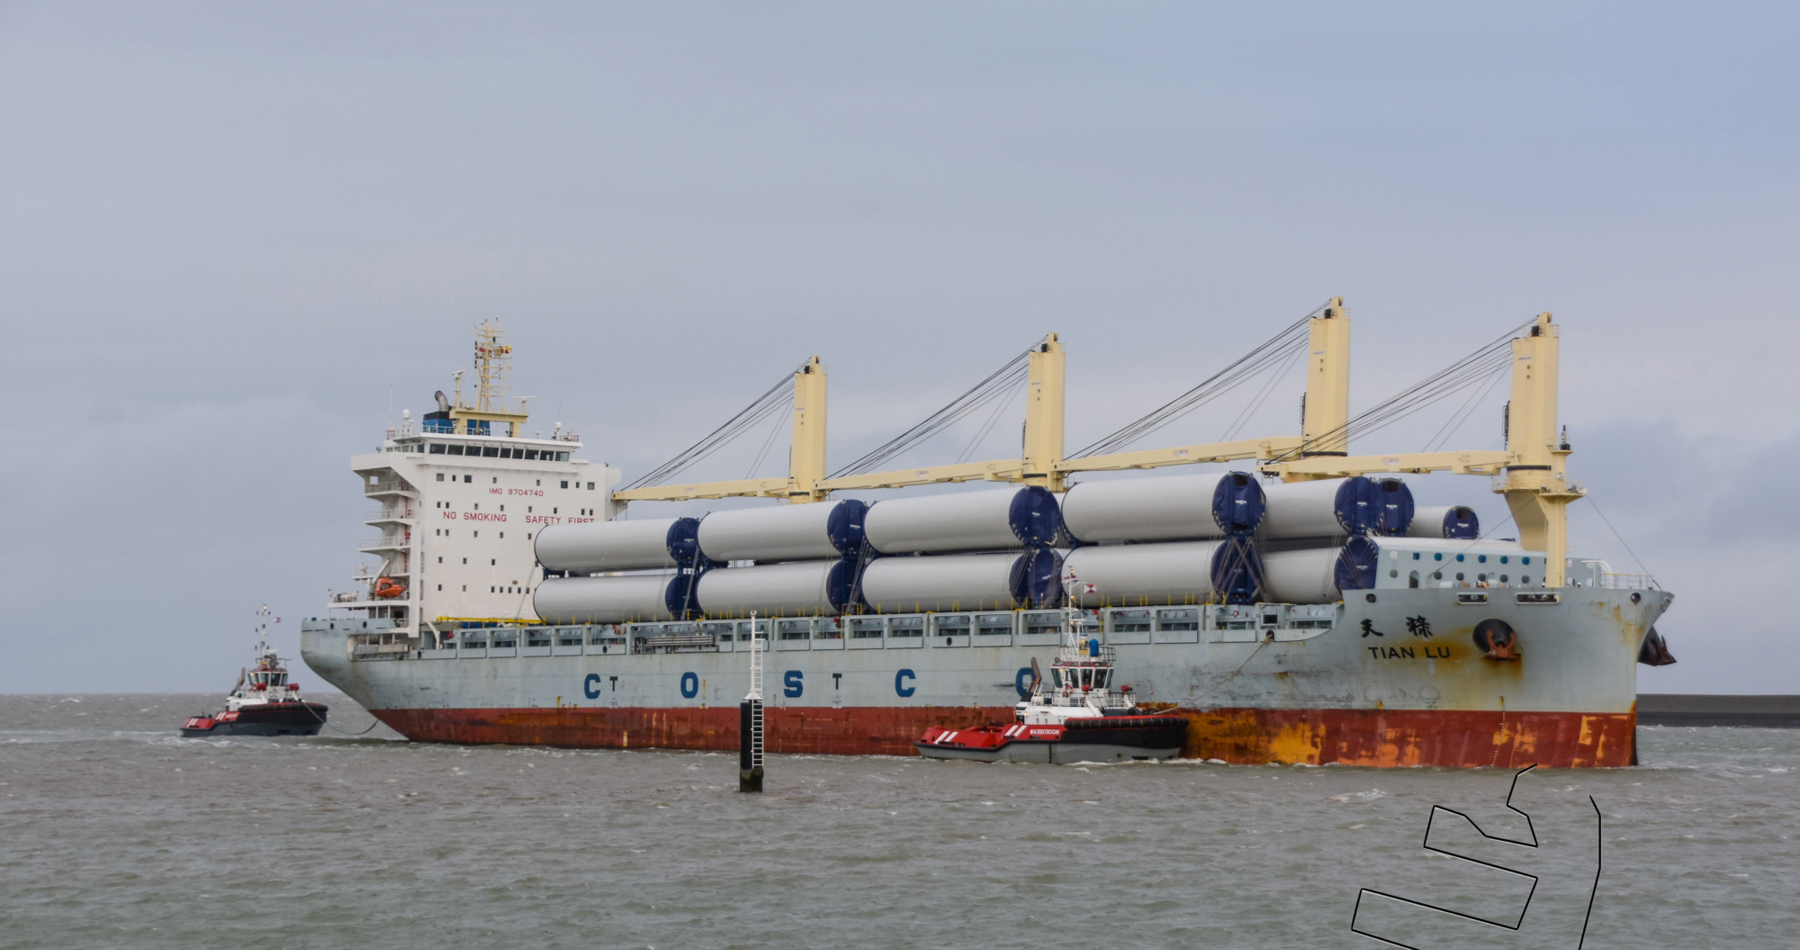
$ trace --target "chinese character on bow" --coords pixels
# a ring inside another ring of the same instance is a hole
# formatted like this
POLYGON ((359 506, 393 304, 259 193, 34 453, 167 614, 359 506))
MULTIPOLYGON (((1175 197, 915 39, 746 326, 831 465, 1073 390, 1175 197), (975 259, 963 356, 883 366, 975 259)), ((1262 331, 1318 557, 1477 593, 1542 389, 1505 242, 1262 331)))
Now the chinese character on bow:
POLYGON ((1409 633, 1419 638, 1430 638, 1434 635, 1429 622, 1423 615, 1405 618, 1409 633))
POLYGON ((1379 637, 1385 636, 1385 634, 1373 628, 1372 620, 1366 618, 1361 621, 1361 636, 1365 638, 1372 635, 1379 637))

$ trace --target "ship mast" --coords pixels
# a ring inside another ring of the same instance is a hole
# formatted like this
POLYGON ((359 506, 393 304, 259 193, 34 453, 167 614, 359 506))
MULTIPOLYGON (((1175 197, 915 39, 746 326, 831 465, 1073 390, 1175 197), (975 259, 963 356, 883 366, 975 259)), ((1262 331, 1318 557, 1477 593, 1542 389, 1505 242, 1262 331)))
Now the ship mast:
POLYGON ((462 371, 455 374, 455 405, 449 411, 454 433, 466 435, 493 435, 516 437, 522 436, 528 415, 524 400, 514 400, 509 397, 510 388, 506 380, 510 367, 510 346, 505 343, 504 331, 497 321, 485 321, 477 326, 473 350, 476 381, 473 405, 464 404, 461 386, 462 371))

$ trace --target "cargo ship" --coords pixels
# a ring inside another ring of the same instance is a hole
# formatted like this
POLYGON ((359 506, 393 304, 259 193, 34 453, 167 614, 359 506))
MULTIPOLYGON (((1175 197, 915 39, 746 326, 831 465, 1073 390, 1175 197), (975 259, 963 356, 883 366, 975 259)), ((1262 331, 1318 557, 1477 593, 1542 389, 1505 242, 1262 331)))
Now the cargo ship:
POLYGON ((603 748, 734 749, 752 649, 767 652, 769 752, 910 755, 925 732, 1010 719, 1060 645, 1065 607, 1077 607, 1143 711, 1188 720, 1181 756, 1228 761, 1397 766, 1624 766, 1636 762, 1636 664, 1672 661, 1652 627, 1673 600, 1650 576, 1622 574, 1567 549, 1565 508, 1584 494, 1565 472, 1571 446, 1557 419, 1559 327, 1545 312, 1367 411, 1349 412, 1350 312, 1335 297, 1192 389, 1085 449, 1064 451, 1063 342, 1052 333, 934 415, 854 463, 827 471, 825 366, 816 356, 691 449, 626 485, 621 470, 581 458, 583 442, 561 426, 527 435, 527 406, 506 394, 510 349, 495 324, 477 328, 472 395, 465 403, 461 378, 416 425, 409 413, 351 467, 372 503, 363 551, 373 563, 302 627, 305 663, 401 734, 419 741, 603 748), (1136 447, 1173 419, 1294 364, 1305 367, 1300 433, 1148 449, 1136 447), (1396 417, 1510 377, 1503 449, 1355 455, 1350 446, 1396 417), (1022 389, 1027 399, 1021 458, 882 470, 950 422, 1022 389), (788 476, 682 484, 676 477, 700 458, 792 406, 788 476), (1515 538, 1486 537, 1467 505, 1416 506, 1406 476, 1434 472, 1480 476, 1507 501, 1515 538), (733 497, 765 498, 766 506, 715 511, 702 518, 658 516, 657 502, 733 497), (984 487, 864 501, 858 492, 972 482, 984 487), (1087 477, 1195 464, 1226 465, 1224 472, 1087 477), (1058 582, 1068 572, 1083 580, 1071 593, 1058 582))

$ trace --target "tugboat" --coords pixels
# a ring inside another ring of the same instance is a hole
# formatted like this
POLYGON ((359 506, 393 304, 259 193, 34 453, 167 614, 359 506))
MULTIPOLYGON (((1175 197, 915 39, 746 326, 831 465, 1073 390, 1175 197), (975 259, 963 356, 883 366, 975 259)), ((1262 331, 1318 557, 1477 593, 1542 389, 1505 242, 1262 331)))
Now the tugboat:
POLYGON ((289 680, 287 670, 269 642, 268 625, 269 610, 266 605, 258 611, 259 623, 255 666, 241 671, 237 684, 227 697, 225 711, 190 717, 180 729, 183 737, 311 735, 318 734, 326 721, 328 707, 322 704, 306 702, 301 699, 298 685, 289 680))
MULTIPOLYGON (((926 758, 1055 764, 1162 759, 1177 756, 1187 739, 1188 721, 1185 717, 1144 714, 1132 699, 1129 684, 1114 690, 1113 649, 1081 634, 1083 619, 1071 595, 1062 643, 1046 684, 1036 661, 1032 659, 1033 685, 1030 697, 1016 705, 1016 722, 961 729, 930 728, 914 747, 926 758)), ((1065 579, 1066 588, 1076 582, 1072 572, 1065 579)))

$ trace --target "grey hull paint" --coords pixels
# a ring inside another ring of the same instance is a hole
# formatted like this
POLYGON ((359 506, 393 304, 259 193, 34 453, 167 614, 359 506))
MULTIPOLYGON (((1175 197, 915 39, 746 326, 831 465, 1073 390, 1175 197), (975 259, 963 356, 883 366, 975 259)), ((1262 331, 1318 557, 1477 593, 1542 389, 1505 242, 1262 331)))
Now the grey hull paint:
MULTIPOLYGON (((1273 641, 1221 639, 1256 632, 1096 633, 1115 648, 1119 682, 1132 685, 1140 701, 1208 708, 1461 710, 1629 713, 1636 698, 1636 658, 1645 634, 1673 599, 1666 592, 1564 587, 1556 604, 1515 603, 1516 589, 1490 589, 1488 605, 1458 604, 1466 589, 1383 589, 1373 604, 1359 591, 1338 607, 1334 625, 1328 630, 1282 630, 1273 641), (1521 661, 1486 660, 1471 638, 1475 623, 1501 619, 1518 632, 1521 661), (1423 617, 1432 636, 1413 634, 1407 621, 1423 617)), ((421 650, 382 660, 351 659, 352 637, 373 630, 366 621, 312 619, 303 623, 302 652, 306 665, 368 709, 491 709, 569 706, 684 709, 736 705, 748 688, 747 651, 633 654, 595 645, 477 650, 421 650)), ((1034 658, 1046 666, 1057 650, 1054 636, 1003 636, 1003 645, 963 645, 969 640, 854 641, 777 641, 768 655, 768 702, 775 707, 922 707, 1011 705, 1034 658)))

